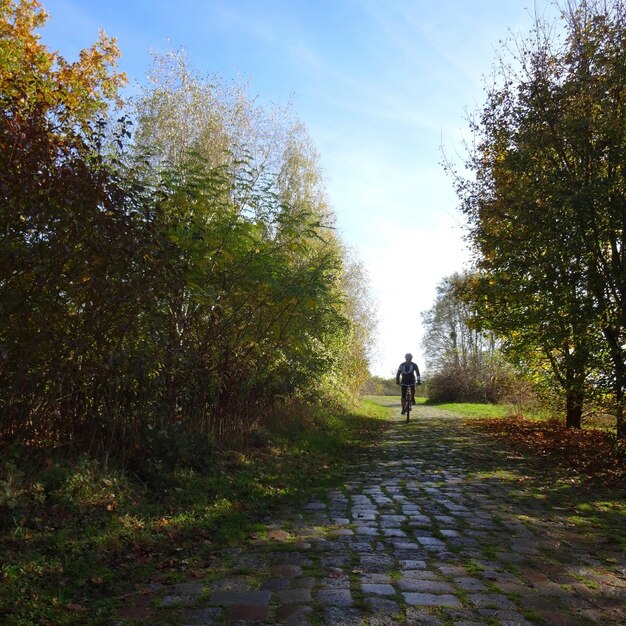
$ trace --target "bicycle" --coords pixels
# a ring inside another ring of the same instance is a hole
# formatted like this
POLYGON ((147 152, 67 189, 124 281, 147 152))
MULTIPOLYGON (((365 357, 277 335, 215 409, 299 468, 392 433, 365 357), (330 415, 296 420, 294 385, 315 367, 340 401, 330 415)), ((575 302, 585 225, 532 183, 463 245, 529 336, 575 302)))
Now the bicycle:
POLYGON ((402 402, 402 410, 406 415, 406 422, 409 422, 410 416, 410 411, 412 410, 413 402, 413 396, 411 390, 412 385, 408 384, 402 383, 400 388, 406 389, 404 393, 404 399, 402 402))

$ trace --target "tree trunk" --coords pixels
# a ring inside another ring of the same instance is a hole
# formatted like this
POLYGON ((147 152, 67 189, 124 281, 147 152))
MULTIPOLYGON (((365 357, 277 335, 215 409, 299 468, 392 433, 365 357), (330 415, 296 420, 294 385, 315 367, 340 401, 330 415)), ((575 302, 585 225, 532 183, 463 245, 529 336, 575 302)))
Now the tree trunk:
POLYGON ((616 413, 617 437, 620 439, 626 439, 626 421, 624 411, 623 404, 618 406, 616 413))
POLYGON ((585 394, 584 386, 585 376, 586 350, 582 349, 578 349, 574 353, 566 367, 564 388, 566 400, 566 426, 569 428, 575 428, 580 429, 582 425, 582 417, 585 394))
POLYGON ((576 428, 580 429, 582 424, 582 416, 584 400, 584 394, 581 389, 574 388, 567 391, 566 400, 566 426, 569 428, 576 428))
POLYGON ((616 428, 616 432, 618 439, 626 439, 626 415, 624 410, 625 398, 623 388, 619 387, 616 389, 615 408, 616 428))

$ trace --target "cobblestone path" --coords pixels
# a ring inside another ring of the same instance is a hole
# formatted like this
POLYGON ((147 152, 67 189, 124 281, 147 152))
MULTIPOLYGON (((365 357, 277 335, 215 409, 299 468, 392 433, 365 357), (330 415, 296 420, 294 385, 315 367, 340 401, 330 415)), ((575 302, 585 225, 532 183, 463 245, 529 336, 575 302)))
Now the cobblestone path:
POLYGON ((573 512, 551 497, 555 486, 526 468, 521 459, 496 449, 454 415, 418 405, 408 426, 397 413, 384 441, 355 460, 354 477, 341 488, 299 510, 286 512, 278 519, 268 520, 266 531, 244 548, 223 552, 215 579, 154 588, 159 606, 153 624, 283 624, 471 626, 528 626, 532 625, 569 626, 626 624, 626 558, 608 538, 590 535, 569 521, 573 512))

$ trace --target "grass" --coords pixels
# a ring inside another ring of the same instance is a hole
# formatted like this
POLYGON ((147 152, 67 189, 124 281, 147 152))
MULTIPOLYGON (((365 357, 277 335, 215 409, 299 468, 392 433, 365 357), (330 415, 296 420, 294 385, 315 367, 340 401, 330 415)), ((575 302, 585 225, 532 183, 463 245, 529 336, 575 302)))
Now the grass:
POLYGON ((484 417, 492 418, 505 417, 510 414, 511 410, 510 406, 506 405, 499 405, 483 403, 434 403, 426 400, 425 404, 435 407, 439 409, 455 413, 467 417, 477 418, 484 417))
POLYGON ((246 541, 262 528, 260 521, 265 514, 286 504, 294 506, 331 488, 339 488, 352 467, 350 461, 356 451, 379 440, 389 409, 367 402, 356 412, 335 413, 319 409, 288 416, 263 432, 261 445, 215 453, 207 461, 203 470, 186 467, 166 468, 157 463, 128 472, 103 468, 87 458, 71 463, 52 456, 27 463, 17 455, 0 463, 0 484, 4 489, 0 512, 0 623, 10 626, 33 624, 82 624, 88 614, 90 624, 108 624, 121 599, 140 582, 174 582, 196 576, 206 578, 215 567, 218 549, 246 541))

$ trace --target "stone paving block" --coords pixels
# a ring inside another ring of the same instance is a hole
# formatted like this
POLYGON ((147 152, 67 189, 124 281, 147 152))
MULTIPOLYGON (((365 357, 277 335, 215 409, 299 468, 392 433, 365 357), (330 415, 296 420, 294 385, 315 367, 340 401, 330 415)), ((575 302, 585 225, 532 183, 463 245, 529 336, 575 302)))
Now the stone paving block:
POLYGON ((385 537, 398 537, 403 538, 407 536, 406 532, 405 532, 398 528, 382 528, 382 532, 385 537))
POLYGON ((276 595, 279 602, 283 604, 303 604, 311 601, 311 589, 288 589, 277 592, 276 595))
POLYGON ((382 613, 385 614, 395 614, 400 612, 400 606, 396 601, 381 597, 368 597, 364 599, 366 606, 367 604, 374 614, 382 613))
POLYGON ((323 604, 345 607, 353 605, 353 599, 349 589, 322 589, 317 591, 317 599, 323 604))
POLYGON ((316 511, 323 510, 327 508, 327 505, 323 503, 314 501, 315 502, 310 502, 305 505, 303 507, 305 511, 316 511))
POLYGON ((312 565, 312 559, 307 555, 303 554, 299 552, 279 552, 274 557, 277 564, 294 565, 302 567, 307 567, 312 565))
POLYGON ((403 591, 423 592, 437 594, 454 593, 454 588, 450 583, 430 580, 420 580, 408 578, 402 578, 398 583, 399 588, 403 591))
POLYGON ((435 581, 440 581, 441 577, 438 573, 432 570, 427 569, 423 570, 402 570, 400 573, 402 579, 426 580, 435 581))
POLYGON ((432 537, 422 536, 415 537, 419 543, 426 549, 430 551, 439 551, 446 550, 446 544, 442 541, 436 538, 432 537))
POLYGON ((291 585, 291 579, 287 578, 268 578, 263 581, 260 588, 274 592, 286 589, 291 585))
POLYGON ((515 604, 505 596, 500 594, 486 593, 481 593, 479 594, 470 594, 468 597, 471 603, 478 607, 484 607, 502 609, 512 609, 517 608, 515 604))
POLYGON ((396 591, 394 587, 390 584, 370 583, 362 583, 361 588, 363 593, 387 596, 395 595, 396 591))
POLYGON ((266 620, 269 615, 269 606, 258 604, 237 604, 229 607, 229 620, 234 621, 238 620, 245 621, 257 621, 266 620))
POLYGON ((327 577, 320 580, 320 587, 323 589, 346 589, 350 587, 350 580, 348 576, 342 576, 340 577, 327 577))
POLYGON ((495 555, 498 560, 502 562, 507 562, 515 564, 523 563, 527 561, 527 556, 523 554, 519 554, 510 552, 495 551, 495 555))
POLYGON ((406 502, 401 505, 401 509, 404 515, 408 516, 417 515, 421 515, 421 510, 419 506, 410 502, 406 502))
POLYGON ((344 528, 340 529, 336 529, 330 530, 328 532, 328 536, 331 537, 346 537, 351 536, 354 534, 353 530, 344 528))
POLYGON ((514 542, 511 545, 511 551, 518 554, 529 555, 537 555, 541 554, 540 550, 538 549, 536 541, 514 542))
POLYGON ((468 575, 467 569, 463 566, 458 564, 439 564, 437 567, 441 573, 446 576, 459 577, 464 577, 468 575))
POLYGON ((305 621, 312 615, 313 611, 312 607, 308 606, 289 605, 287 606, 282 606, 277 608, 276 613, 276 619, 280 622, 285 622, 289 625, 301 624, 305 621))
POLYGON ((193 609, 185 613, 183 620, 184 626, 216 626, 221 623, 223 623, 222 616, 221 618, 223 612, 221 608, 211 607, 203 607, 201 608, 193 609))
POLYGON ((376 504, 382 509, 388 509, 393 508, 394 503, 393 500, 385 497, 376 497, 375 500, 376 504))
POLYGON ((327 607, 323 609, 323 619, 325 624, 329 626, 361 626, 363 622, 363 616, 361 612, 353 609, 337 607, 327 607))
POLYGON ((247 580, 233 577, 234 578, 226 578, 212 582, 208 587, 209 591, 215 592, 220 591, 246 591, 250 590, 250 585, 247 580))
POLYGON ((360 561, 360 568, 367 572, 385 573, 391 571, 394 565, 394 559, 380 555, 374 556, 361 556, 360 561))
POLYGON ((486 591, 486 587, 484 583, 478 579, 470 577, 465 577, 461 578, 454 578, 454 584, 466 591, 486 591))
POLYGON ((419 559, 400 559, 399 562, 401 569, 406 570, 420 570, 426 568, 426 561, 419 559))
POLYGON ((270 591, 264 590, 259 591, 224 591, 214 592, 210 597, 209 604, 214 605, 226 606, 239 605, 268 605, 272 595, 270 591))
POLYGON ((437 594, 413 592, 406 592, 402 594, 407 604, 413 606, 435 606, 439 607, 452 606, 462 606, 462 604, 456 596, 449 594, 437 594))
POLYGON ((192 606, 196 603, 198 599, 197 595, 180 595, 167 595, 160 600, 159 606, 162 608, 181 607, 185 607, 192 606))
POLYGON ((420 551, 421 545, 417 543, 405 541, 393 541, 393 547, 396 552, 413 551, 420 551))
POLYGON ((319 560, 322 567, 331 568, 342 568, 348 566, 351 560, 351 556, 346 554, 338 555, 332 554, 334 555, 325 555, 321 556, 319 560))
POLYGON ((420 527, 422 526, 426 527, 430 527, 432 523, 431 519, 427 516, 422 514, 418 514, 416 515, 410 515, 408 520, 409 526, 416 526, 420 527))
POLYGON ((413 607, 409 607, 406 612, 406 626, 442 626, 443 622, 439 617, 430 613, 425 609, 413 607))
POLYGON ((387 574, 381 573, 366 573, 361 576, 361 583, 382 584, 391 584, 391 576, 387 574))
POLYGON ((353 512, 353 518, 355 522, 364 521, 376 521, 377 517, 377 514, 368 512, 353 512))
POLYGON ((274 577, 278 577, 291 578, 302 575, 303 571, 302 567, 300 565, 288 564, 279 564, 271 567, 270 572, 274 577))
POLYGON ((205 592, 206 586, 204 583, 198 582, 188 582, 186 583, 181 583, 177 584, 172 587, 172 592, 181 595, 196 596, 200 595, 205 592))

